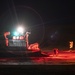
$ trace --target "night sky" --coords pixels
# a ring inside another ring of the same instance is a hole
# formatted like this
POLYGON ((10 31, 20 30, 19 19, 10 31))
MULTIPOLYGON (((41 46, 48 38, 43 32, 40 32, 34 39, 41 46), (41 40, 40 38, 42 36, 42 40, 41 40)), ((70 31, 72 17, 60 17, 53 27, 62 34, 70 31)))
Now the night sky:
POLYGON ((26 30, 27 31, 31 31, 31 34, 29 38, 31 44, 32 43, 36 42, 40 43, 41 46, 58 45, 67 45, 67 43, 71 40, 73 40, 75 43, 75 4, 74 0, 0 0, 0 32, 1 36, 5 31, 8 31, 13 32, 18 25, 18 24, 21 25, 25 26, 26 30))

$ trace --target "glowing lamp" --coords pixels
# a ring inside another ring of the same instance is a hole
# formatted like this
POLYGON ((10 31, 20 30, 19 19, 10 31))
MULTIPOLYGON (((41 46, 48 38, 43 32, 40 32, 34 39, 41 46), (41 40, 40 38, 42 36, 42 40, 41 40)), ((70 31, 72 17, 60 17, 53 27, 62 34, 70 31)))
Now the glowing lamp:
POLYGON ((16 39, 16 36, 13 36, 13 39, 16 39))
POLYGON ((18 27, 17 29, 17 33, 18 32, 22 34, 24 33, 24 31, 23 27, 18 27))

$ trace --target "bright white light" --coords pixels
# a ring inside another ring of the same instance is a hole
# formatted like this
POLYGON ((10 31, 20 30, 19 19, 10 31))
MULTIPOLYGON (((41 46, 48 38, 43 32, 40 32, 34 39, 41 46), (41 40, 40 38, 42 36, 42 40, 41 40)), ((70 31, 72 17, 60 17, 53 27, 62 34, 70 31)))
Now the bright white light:
POLYGON ((17 30, 18 32, 23 34, 24 32, 24 28, 22 27, 18 27, 17 30))
POLYGON ((16 39, 16 36, 13 36, 13 39, 16 39))
POLYGON ((17 36, 17 39, 19 39, 19 36, 17 36))

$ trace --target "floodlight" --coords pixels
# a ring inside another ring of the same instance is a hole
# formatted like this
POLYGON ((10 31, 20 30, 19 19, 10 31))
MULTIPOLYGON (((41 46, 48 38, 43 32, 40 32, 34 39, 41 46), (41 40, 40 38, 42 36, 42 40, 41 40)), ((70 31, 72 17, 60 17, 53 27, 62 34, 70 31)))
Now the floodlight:
POLYGON ((17 29, 17 33, 18 32, 22 34, 24 33, 24 28, 22 27, 18 27, 17 29))

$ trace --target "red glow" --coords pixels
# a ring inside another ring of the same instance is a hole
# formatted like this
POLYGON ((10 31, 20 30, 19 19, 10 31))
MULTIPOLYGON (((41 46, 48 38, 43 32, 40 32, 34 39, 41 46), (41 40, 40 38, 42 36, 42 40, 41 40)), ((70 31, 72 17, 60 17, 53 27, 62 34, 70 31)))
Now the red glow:
POLYGON ((39 45, 38 43, 33 43, 35 44, 31 44, 28 48, 30 50, 35 51, 39 51, 40 50, 39 45))
POLYGON ((18 39, 23 40, 25 38, 22 36, 18 37, 20 36, 13 36, 13 39, 17 39, 18 41, 18 39))
MULTIPOLYGON (((59 51, 59 54, 57 56, 55 55, 54 54, 52 51, 47 51, 49 52, 43 52, 40 54, 49 54, 49 57, 29 57, 31 62, 34 64, 44 64, 49 65, 47 64, 52 65, 52 64, 54 65, 58 64, 56 65, 60 65, 63 64, 61 65, 68 64, 72 64, 70 63, 75 64, 75 51, 71 52, 67 51, 59 51)), ((0 62, 9 62, 10 61, 15 62, 23 59, 16 60, 18 59, 16 58, 0 58, 0 62)), ((24 53, 24 52, 23 51, 23 53, 24 53)), ((25 61, 26 61, 26 60, 25 59, 25 61)))
POLYGON ((10 35, 10 32, 5 32, 4 34, 6 45, 7 47, 8 45, 8 40, 7 35, 10 35))
POLYGON ((22 36, 20 36, 20 40, 23 40, 25 38, 22 36))
POLYGON ((9 42, 7 38, 6 40, 6 46, 8 46, 8 42, 9 42))
MULTIPOLYGON (((41 64, 50 64, 48 65, 56 64, 60 64, 58 65, 62 64, 66 64, 73 63, 74 65, 75 61, 75 53, 71 52, 66 51, 68 52, 62 51, 61 50, 57 56, 55 55, 54 54, 54 53, 50 51, 51 52, 46 52, 46 54, 49 54, 49 57, 31 57, 31 58, 34 63, 41 64)), ((44 53, 45 55, 45 52, 44 53)), ((43 54, 43 53, 42 52, 42 54, 43 54)))
POLYGON ((4 35, 5 39, 7 39, 7 35, 10 35, 10 32, 5 32, 4 35))

